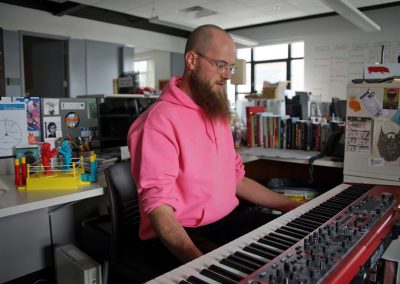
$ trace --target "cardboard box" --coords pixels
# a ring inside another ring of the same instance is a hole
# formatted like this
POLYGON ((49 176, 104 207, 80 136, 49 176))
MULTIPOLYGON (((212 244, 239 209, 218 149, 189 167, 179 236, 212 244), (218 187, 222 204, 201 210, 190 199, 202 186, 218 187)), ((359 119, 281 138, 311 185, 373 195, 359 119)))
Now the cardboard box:
POLYGON ((264 85, 262 94, 260 98, 269 99, 284 99, 284 93, 286 89, 287 83, 287 81, 282 81, 275 84, 270 84, 266 82, 264 82, 264 85))

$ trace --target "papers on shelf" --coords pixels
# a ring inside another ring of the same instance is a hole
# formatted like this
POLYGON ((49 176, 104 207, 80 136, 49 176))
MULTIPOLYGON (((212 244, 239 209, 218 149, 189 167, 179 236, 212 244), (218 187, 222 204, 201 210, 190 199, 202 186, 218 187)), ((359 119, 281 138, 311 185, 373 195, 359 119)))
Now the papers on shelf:
POLYGON ((251 147, 253 148, 248 148, 241 151, 240 153, 241 155, 245 155, 256 156, 262 158, 262 157, 271 158, 287 159, 304 160, 308 160, 315 156, 319 154, 319 152, 315 151, 292 150, 286 149, 276 149, 256 147, 251 147))
POLYGON ((1 178, 0 181, 0 193, 5 192, 9 190, 9 188, 2 180, 1 178))

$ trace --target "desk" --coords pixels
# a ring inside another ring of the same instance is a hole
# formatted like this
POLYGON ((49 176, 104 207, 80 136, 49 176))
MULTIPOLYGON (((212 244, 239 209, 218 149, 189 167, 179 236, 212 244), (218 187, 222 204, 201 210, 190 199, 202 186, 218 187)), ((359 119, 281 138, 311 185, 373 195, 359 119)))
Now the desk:
POLYGON ((64 204, 71 202, 75 202, 80 200, 103 195, 104 191, 105 181, 104 176, 100 176, 99 181, 75 190, 42 190, 44 191, 36 190, 29 191, 23 190, 17 190, 14 184, 14 176, 10 175, 5 176, 0 176, 1 179, 9 189, 9 190, 0 195, 0 217, 4 217, 17 214, 64 204))
MULTIPOLYGON (((310 176, 310 172, 309 159, 319 154, 319 152, 298 150, 280 149, 260 148, 262 147, 246 148, 245 147, 238 150, 244 162, 246 172, 246 176, 256 180, 264 185, 273 178, 284 178, 308 181, 310 176)), ((332 188, 343 182, 343 162, 332 161, 330 157, 323 157, 313 162, 313 175, 312 186, 319 189, 323 192, 332 188)))
POLYGON ((1 253, 0 264, 0 283, 8 281, 45 268, 53 265, 52 256, 52 245, 58 245, 71 242, 74 238, 77 223, 93 206, 88 202, 101 197, 104 193, 105 180, 104 176, 100 176, 99 181, 75 190, 69 190, 21 191, 17 190, 14 184, 14 175, 0 176, 3 182, 8 186, 9 190, 0 194, 0 249, 1 253), (83 209, 77 207, 80 200, 84 200, 83 209))

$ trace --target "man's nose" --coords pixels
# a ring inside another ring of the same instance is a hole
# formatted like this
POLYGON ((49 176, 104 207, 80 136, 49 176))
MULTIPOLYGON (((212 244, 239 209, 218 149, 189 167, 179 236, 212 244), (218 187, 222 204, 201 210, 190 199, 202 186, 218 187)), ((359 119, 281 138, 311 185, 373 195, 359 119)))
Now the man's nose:
POLYGON ((226 80, 230 80, 232 76, 232 75, 229 69, 225 69, 223 73, 221 74, 223 79, 226 80))

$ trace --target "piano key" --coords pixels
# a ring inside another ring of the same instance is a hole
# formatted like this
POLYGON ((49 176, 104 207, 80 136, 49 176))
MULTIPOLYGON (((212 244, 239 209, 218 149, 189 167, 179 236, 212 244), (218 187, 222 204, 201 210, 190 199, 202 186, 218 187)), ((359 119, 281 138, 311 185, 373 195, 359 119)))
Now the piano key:
POLYGON ((223 264, 228 267, 236 269, 246 274, 250 274, 259 268, 252 268, 246 265, 241 263, 230 256, 220 261, 221 264, 223 264))
POLYGON ((270 235, 278 238, 283 239, 289 242, 293 242, 293 244, 297 243, 298 241, 299 240, 292 237, 275 232, 271 233, 270 235))
POLYGON ((224 276, 230 278, 230 279, 235 280, 236 283, 244 278, 244 275, 240 275, 232 272, 228 270, 223 268, 223 267, 212 264, 212 265, 209 266, 208 269, 224 276))
POLYGON ((270 234, 266 235, 263 239, 268 240, 270 240, 274 242, 279 242, 280 244, 284 244, 288 246, 289 247, 290 247, 296 242, 292 241, 289 241, 285 239, 281 238, 277 238, 277 237, 270 234))
POLYGON ((237 251, 232 254, 234 255, 241 258, 242 259, 249 261, 257 265, 261 266, 265 264, 268 260, 263 258, 263 259, 260 258, 256 256, 250 255, 244 252, 240 251, 237 251))
POLYGON ((274 240, 263 238, 261 238, 257 241, 263 244, 265 244, 269 246, 278 248, 284 250, 285 250, 292 246, 293 245, 289 245, 282 243, 280 243, 274 240))
POLYGON ((311 226, 315 227, 319 227, 320 225, 320 224, 313 220, 309 219, 306 218, 302 216, 302 217, 297 218, 293 221, 296 221, 300 223, 309 224, 311 226))
POLYGON ((278 229, 277 232, 280 233, 288 235, 298 239, 299 240, 303 238, 306 234, 302 234, 293 230, 288 229, 284 227, 282 227, 278 229))
POLYGON ((304 226, 300 224, 296 224, 296 223, 291 222, 286 225, 287 226, 293 228, 302 230, 303 231, 308 232, 308 233, 313 231, 315 229, 313 229, 309 227, 304 226))
POLYGON ((242 249, 253 254, 261 256, 269 260, 273 259, 274 258, 282 252, 281 250, 280 252, 274 251, 272 250, 262 246, 255 243, 253 243, 242 249))
POLYGON ((190 284, 208 284, 211 282, 207 282, 199 278, 194 276, 191 276, 186 280, 189 281, 190 284))
POLYGON ((224 276, 217 273, 206 268, 200 271, 201 276, 202 275, 223 284, 233 284, 237 282, 224 276))

